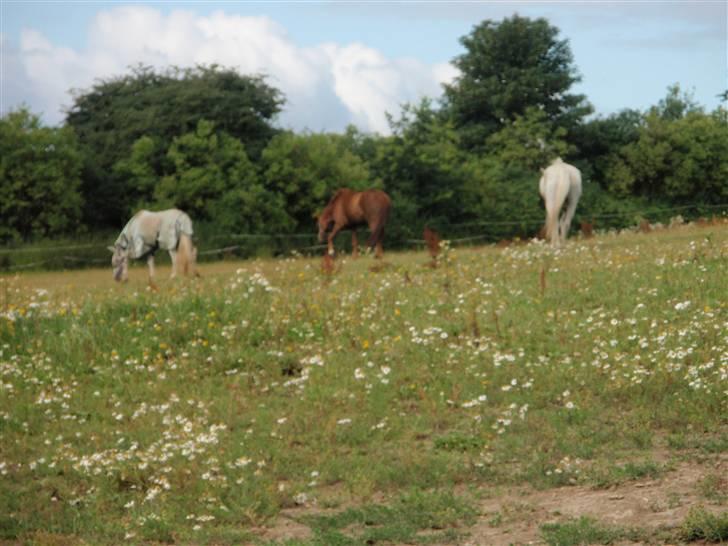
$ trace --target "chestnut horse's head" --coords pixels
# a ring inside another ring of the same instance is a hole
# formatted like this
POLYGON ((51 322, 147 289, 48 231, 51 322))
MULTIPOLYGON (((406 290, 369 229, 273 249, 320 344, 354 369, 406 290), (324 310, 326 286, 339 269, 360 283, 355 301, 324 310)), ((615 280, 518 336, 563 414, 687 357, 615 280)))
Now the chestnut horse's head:
POLYGON ((318 238, 319 242, 323 242, 326 234, 333 228, 334 224, 333 214, 331 208, 331 206, 327 206, 318 218, 318 228, 319 226, 318 238))
POLYGON ((318 222, 319 232, 318 236, 319 242, 323 242, 326 234, 333 229, 335 223, 334 216, 334 204, 345 191, 344 188, 336 191, 318 218, 318 222))

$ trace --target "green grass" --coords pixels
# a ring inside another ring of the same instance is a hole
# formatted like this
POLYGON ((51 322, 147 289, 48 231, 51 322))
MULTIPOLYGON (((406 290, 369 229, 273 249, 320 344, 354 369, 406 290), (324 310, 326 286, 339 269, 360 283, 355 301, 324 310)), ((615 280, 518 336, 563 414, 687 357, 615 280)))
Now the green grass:
POLYGON ((469 500, 460 498, 450 493, 439 493, 416 492, 402 496, 390 505, 370 504, 357 508, 350 508, 333 515, 309 517, 304 520, 312 527, 314 538, 305 544, 338 545, 362 545, 383 542, 408 543, 425 543, 437 541, 452 540, 458 536, 458 527, 472 523, 476 513, 469 500))
POLYGON ((598 522, 591 518, 582 517, 577 520, 562 523, 546 524, 541 527, 541 534, 544 541, 550 546, 576 546, 600 544, 609 545, 629 536, 629 532, 617 527, 607 526, 598 522))
POLYGON ((728 512, 717 515, 706 512, 704 508, 700 507, 692 508, 681 527, 680 532, 681 538, 687 541, 704 541, 718 543, 723 543, 728 541, 728 512))
POLYGON ((373 259, 346 260, 338 275, 324 276, 317 260, 298 258, 203 265, 201 281, 160 282, 160 292, 146 290, 143 267, 135 268, 128 286, 113 285, 109 270, 0 277, 0 540, 116 544, 124 541, 233 544, 255 537, 285 510, 335 510, 305 521, 319 540, 425 540, 466 533, 478 500, 453 495, 456 490, 529 485, 540 489, 577 483, 606 486, 662 476, 670 467, 655 462, 653 450, 665 438, 669 452, 684 458, 696 453, 709 460, 725 451, 725 331, 728 228, 717 227, 638 235, 608 236, 570 244, 558 251, 539 245, 451 250, 435 270, 424 253, 388 253, 388 266, 372 271, 373 259), (407 524, 413 510, 421 510, 422 521, 407 524))

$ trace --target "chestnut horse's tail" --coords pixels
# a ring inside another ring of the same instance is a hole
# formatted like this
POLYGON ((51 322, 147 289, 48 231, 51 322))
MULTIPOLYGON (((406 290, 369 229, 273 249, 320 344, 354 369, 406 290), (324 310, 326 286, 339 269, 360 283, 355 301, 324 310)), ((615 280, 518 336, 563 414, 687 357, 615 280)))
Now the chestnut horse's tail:
POLYGON ((383 207, 383 211, 379 219, 375 228, 372 232, 368 240, 368 246, 372 248, 382 241, 384 233, 384 229, 389 217, 390 211, 390 207, 388 203, 387 206, 383 207))

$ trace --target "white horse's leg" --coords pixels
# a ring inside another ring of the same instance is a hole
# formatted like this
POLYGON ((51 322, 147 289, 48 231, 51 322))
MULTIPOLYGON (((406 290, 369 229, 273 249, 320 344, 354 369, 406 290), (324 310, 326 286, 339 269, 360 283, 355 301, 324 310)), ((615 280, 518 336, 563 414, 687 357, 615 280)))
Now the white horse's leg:
POLYGON ((552 244, 558 244, 559 235, 558 230, 558 216, 559 210, 552 205, 550 206, 547 205, 547 212, 545 225, 546 229, 545 237, 548 242, 552 244))
POLYGON ((579 184, 572 185, 568 195, 568 205, 560 223, 560 232, 562 241, 565 241, 568 235, 570 228, 581 193, 580 179, 579 184))
POLYGON ((155 273, 154 264, 154 257, 151 253, 147 258, 147 263, 149 270, 149 284, 152 288, 156 290, 158 288, 154 282, 154 271, 155 273))
POLYGON ((172 269, 170 278, 175 278, 175 277, 177 273, 177 252, 174 250, 169 250, 169 253, 172 265, 172 269))
POLYGON ((564 242, 566 241, 575 210, 576 207, 573 199, 569 199, 568 206, 565 212, 562 216, 559 223, 559 233, 561 241, 564 242))

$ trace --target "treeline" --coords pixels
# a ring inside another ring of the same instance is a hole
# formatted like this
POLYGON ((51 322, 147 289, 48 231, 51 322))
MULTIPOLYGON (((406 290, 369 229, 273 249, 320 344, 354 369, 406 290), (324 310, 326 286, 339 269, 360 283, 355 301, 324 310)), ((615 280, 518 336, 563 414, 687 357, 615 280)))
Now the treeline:
POLYGON ((440 229, 445 235, 481 233, 493 239, 534 235, 544 216, 537 189, 540 170, 558 155, 580 167, 586 184, 576 219, 593 220, 597 227, 632 225, 651 211, 691 205, 691 214, 707 214, 728 202, 728 115, 724 107, 708 113, 675 84, 660 102, 646 111, 624 110, 611 116, 594 118, 587 97, 571 92, 579 77, 568 42, 545 20, 514 16, 497 22, 486 20, 461 39, 465 52, 452 61, 461 73, 437 102, 427 99, 406 106, 390 119, 391 136, 363 133, 351 125, 343 134, 282 131, 275 126, 277 116, 285 106, 285 96, 261 76, 244 75, 216 65, 158 71, 142 65, 121 76, 99 81, 90 89, 72 92, 72 104, 61 127, 43 127, 38 116, 22 108, 0 118, 0 242, 6 244, 119 229, 138 208, 182 208, 209 233, 284 234, 315 232, 314 218, 336 187, 381 187, 392 195, 395 209, 387 239, 391 243, 419 236, 425 223, 440 229))

